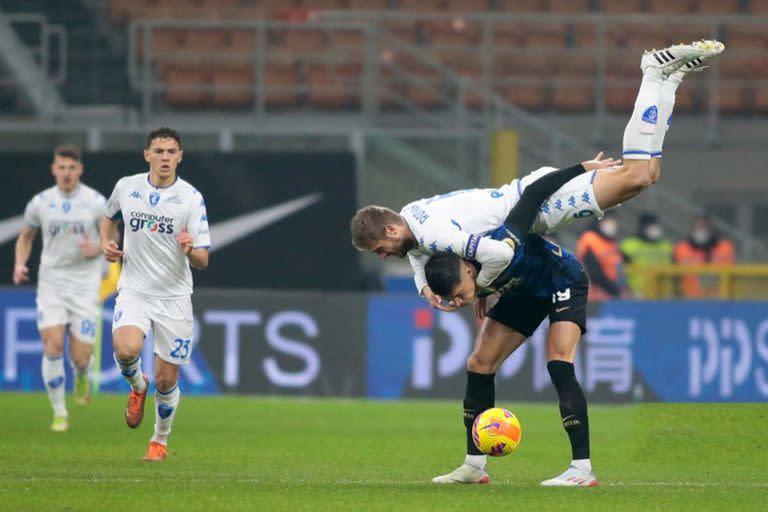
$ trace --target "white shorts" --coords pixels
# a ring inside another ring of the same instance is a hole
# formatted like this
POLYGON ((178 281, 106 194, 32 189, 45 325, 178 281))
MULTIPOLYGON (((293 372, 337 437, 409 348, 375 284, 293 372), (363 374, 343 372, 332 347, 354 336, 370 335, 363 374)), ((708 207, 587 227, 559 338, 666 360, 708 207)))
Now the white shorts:
POLYGON ((66 291, 45 285, 38 287, 36 296, 37 314, 37 325, 39 330, 56 326, 66 325, 71 335, 83 342, 90 344, 95 342, 96 329, 100 311, 99 304, 98 290, 89 291, 66 291))
POLYGON ((145 336, 152 330, 154 341, 154 353, 163 360, 172 364, 181 365, 188 363, 191 358, 193 347, 193 317, 191 297, 157 298, 145 296, 128 290, 123 290, 117 295, 114 313, 112 331, 124 326, 130 325, 140 328, 145 336))
MULTIPOLYGON (((592 171, 583 174, 571 180, 559 189, 541 206, 541 210, 534 223, 532 232, 540 234, 552 233, 561 229, 577 220, 584 219, 601 219, 604 215, 604 211, 596 202, 593 183, 597 171, 592 171)), ((556 169, 551 167, 543 167, 517 181, 518 192, 521 196, 526 186, 556 169)))

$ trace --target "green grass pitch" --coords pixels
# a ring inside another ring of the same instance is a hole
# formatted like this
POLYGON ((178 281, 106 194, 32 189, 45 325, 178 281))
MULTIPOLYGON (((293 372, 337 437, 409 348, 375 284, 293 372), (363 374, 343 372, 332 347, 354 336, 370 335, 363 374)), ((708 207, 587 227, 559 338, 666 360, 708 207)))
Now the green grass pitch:
POLYGON ((452 469, 463 459, 464 441, 460 402, 391 402, 230 397, 183 397, 170 442, 170 459, 161 465, 141 462, 154 422, 150 398, 144 424, 134 432, 123 425, 124 396, 99 395, 87 409, 70 405, 71 430, 59 435, 47 431, 51 417, 44 394, 0 394, 0 510, 91 510, 226 511, 377 510, 466 511, 494 509, 555 511, 604 510, 768 510, 768 407, 764 404, 652 404, 621 406, 592 406, 590 413, 593 463, 601 486, 594 489, 541 488, 537 483, 564 470, 571 455, 555 404, 499 404, 517 413, 524 429, 520 449, 507 457, 490 460, 491 485, 437 486, 429 483, 432 476, 452 469))

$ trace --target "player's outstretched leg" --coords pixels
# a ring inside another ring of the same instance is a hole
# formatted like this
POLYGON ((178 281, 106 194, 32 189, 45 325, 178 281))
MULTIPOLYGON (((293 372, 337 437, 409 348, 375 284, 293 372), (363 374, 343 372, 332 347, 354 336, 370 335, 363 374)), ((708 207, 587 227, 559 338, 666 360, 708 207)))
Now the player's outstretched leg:
POLYGON ((685 73, 702 69, 704 61, 722 52, 725 46, 716 41, 697 41, 689 44, 676 45, 660 50, 652 50, 644 53, 641 62, 643 77, 632 114, 624 132, 623 143, 623 165, 615 170, 599 171, 594 180, 595 196, 601 208, 606 210, 634 197, 657 181, 660 173, 659 157, 674 102, 674 91, 685 73))

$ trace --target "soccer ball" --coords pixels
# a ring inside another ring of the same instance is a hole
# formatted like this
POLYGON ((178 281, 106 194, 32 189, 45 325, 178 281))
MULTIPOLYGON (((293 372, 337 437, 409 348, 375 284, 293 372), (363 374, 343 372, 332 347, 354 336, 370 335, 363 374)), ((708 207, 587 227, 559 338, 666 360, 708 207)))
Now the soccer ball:
POLYGON ((502 408, 491 408, 483 412, 475 419, 472 430, 472 436, 475 444, 483 453, 493 456, 504 456, 515 450, 520 443, 522 431, 518 418, 511 412, 502 408))

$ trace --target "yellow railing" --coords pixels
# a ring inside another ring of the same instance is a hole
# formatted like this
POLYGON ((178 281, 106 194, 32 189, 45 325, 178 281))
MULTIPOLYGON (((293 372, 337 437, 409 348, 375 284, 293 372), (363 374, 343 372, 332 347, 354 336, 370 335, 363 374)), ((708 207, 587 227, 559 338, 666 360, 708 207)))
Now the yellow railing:
POLYGON ((751 300, 768 299, 768 264, 702 265, 681 265, 669 264, 649 266, 628 265, 624 268, 627 275, 640 282, 642 291, 639 298, 654 299, 689 298, 694 299, 751 300), (693 286, 699 293, 686 293, 687 287, 695 279, 698 284, 693 286))

